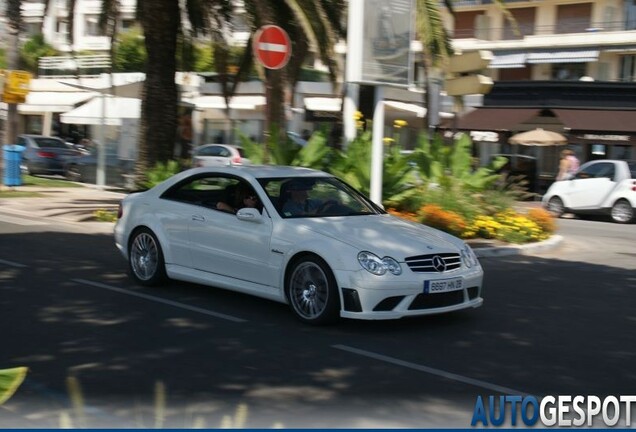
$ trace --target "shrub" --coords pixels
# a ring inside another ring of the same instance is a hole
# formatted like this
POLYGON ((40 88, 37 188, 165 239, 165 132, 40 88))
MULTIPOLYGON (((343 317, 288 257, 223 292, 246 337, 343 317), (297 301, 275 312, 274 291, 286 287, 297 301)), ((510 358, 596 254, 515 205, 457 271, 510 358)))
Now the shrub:
POLYGON ((178 173, 183 170, 185 166, 185 162, 181 162, 176 160, 168 160, 165 164, 160 162, 155 165, 152 169, 147 172, 146 176, 146 180, 143 185, 144 187, 151 188, 178 173))
POLYGON ((533 221, 540 226, 543 231, 547 233, 554 233, 556 230, 556 224, 555 219, 550 212, 542 208, 532 208, 527 213, 527 217, 533 221))
POLYGON ((402 210, 398 210, 394 208, 387 208, 387 213, 391 214, 391 215, 399 217, 409 221, 415 222, 419 222, 419 218, 417 214, 412 212, 402 210))
POLYGON ((421 222, 427 225, 441 230, 457 236, 461 235, 466 230, 466 223, 460 215, 454 212, 445 210, 438 206, 433 204, 426 204, 417 212, 421 219, 421 222))
POLYGON ((525 215, 521 215, 512 211, 506 211, 495 215, 495 219, 501 224, 501 229, 497 232, 496 237, 501 240, 512 243, 524 243, 543 240, 549 237, 549 233, 544 232, 539 225, 525 215))

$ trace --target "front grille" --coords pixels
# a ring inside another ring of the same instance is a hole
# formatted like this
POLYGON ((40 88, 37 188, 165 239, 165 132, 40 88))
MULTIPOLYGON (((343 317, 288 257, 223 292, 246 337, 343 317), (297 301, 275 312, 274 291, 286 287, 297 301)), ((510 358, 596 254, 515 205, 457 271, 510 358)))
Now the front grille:
MULTIPOLYGON (((464 301, 464 289, 455 291, 431 294, 420 294, 416 296, 409 307, 409 310, 413 310, 430 309, 451 306, 463 303, 464 301)), ((468 296, 468 300, 474 300, 478 295, 479 287, 470 287, 466 289, 468 296)))
POLYGON ((437 254, 432 254, 415 256, 406 258, 405 261, 408 266, 413 272, 420 273, 425 273, 430 272, 437 273, 437 271, 433 264, 434 257, 439 256, 445 264, 445 271, 457 270, 461 265, 461 259, 459 254, 455 253, 439 253, 437 254))

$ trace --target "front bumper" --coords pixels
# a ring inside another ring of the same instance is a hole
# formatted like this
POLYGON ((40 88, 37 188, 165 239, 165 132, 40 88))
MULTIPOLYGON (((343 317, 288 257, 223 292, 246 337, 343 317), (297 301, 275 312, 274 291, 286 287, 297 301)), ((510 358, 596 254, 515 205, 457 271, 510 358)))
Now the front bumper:
POLYGON ((372 320, 394 319, 412 316, 419 316, 445 313, 470 308, 476 308, 483 304, 482 292, 483 270, 479 267, 471 269, 464 268, 445 273, 415 273, 406 268, 401 276, 388 275, 380 276, 375 276, 364 270, 354 271, 334 271, 335 275, 343 294, 343 306, 341 310, 341 316, 345 318, 372 320), (462 289, 458 290, 438 293, 424 293, 424 281, 428 280, 432 281, 459 277, 463 279, 462 289))

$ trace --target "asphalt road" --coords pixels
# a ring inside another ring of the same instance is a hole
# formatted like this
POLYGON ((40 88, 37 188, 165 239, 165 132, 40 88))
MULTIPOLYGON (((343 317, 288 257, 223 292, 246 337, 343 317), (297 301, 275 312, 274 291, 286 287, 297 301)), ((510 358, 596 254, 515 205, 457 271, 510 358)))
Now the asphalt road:
POLYGON ((485 302, 482 308, 448 315, 386 322, 346 321, 319 329, 298 323, 284 305, 221 290, 176 281, 156 290, 132 285, 110 235, 26 217, 13 219, 0 211, 0 324, 4 330, 0 360, 0 367, 29 366, 31 372, 16 395, 0 409, 0 427, 195 427, 245 426, 250 427, 469 427, 477 395, 530 394, 632 395, 636 386, 636 348, 633 343, 636 319, 636 225, 622 226, 598 221, 560 220, 560 233, 566 238, 559 248, 541 255, 481 259, 485 272, 485 302), (69 383, 79 383, 82 392, 69 390, 69 383))

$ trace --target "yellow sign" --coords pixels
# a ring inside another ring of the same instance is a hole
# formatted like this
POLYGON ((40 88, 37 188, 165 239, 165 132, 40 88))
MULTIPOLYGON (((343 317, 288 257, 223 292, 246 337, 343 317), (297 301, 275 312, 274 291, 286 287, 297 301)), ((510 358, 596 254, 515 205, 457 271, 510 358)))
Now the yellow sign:
POLYGON ((31 80, 32 74, 28 72, 24 71, 18 71, 12 70, 5 72, 6 76, 6 80, 5 84, 4 93, 9 93, 10 94, 24 96, 29 93, 30 82, 31 80))
POLYGON ((2 101, 6 103, 13 104, 25 103, 26 96, 24 95, 17 95, 12 93, 8 93, 5 91, 2 96, 2 101))

